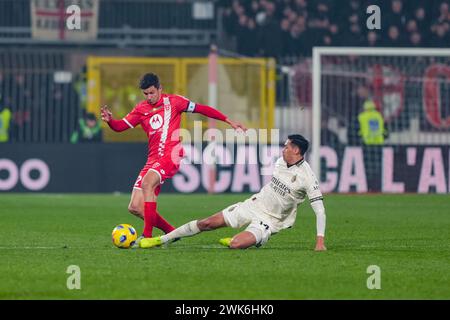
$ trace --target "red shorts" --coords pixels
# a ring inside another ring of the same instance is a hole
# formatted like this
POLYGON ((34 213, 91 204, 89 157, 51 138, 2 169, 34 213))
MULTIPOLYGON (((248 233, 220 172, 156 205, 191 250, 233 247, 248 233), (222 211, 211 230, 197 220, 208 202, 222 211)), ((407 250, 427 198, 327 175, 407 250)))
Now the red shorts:
MULTIPOLYGON (((170 158, 168 159, 160 158, 162 159, 148 161, 143 168, 139 174, 133 187, 139 189, 143 188, 141 187, 142 180, 149 170, 156 172, 159 176, 161 185, 165 180, 174 176, 179 170, 180 164, 172 162, 170 158)), ((160 186, 158 186, 156 193, 159 193, 160 186)))

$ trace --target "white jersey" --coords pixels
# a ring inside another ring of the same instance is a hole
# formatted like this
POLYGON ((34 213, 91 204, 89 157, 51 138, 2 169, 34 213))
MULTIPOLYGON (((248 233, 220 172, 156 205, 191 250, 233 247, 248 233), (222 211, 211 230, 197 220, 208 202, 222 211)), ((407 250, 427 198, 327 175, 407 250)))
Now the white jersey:
POLYGON ((311 202, 323 199, 318 182, 312 170, 307 162, 303 160, 296 164, 289 167, 282 157, 276 161, 271 181, 262 188, 260 192, 251 197, 253 204, 268 218, 272 228, 272 232, 277 232, 283 229, 291 227, 295 223, 298 205, 303 202, 307 196, 311 202))

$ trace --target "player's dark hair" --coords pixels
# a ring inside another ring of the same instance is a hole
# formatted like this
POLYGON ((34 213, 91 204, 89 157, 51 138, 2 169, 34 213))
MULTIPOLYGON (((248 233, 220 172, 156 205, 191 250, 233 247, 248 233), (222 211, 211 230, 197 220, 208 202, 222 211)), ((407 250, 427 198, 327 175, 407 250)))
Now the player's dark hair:
POLYGON ((140 89, 144 90, 152 86, 153 86, 158 89, 160 88, 160 83, 159 78, 156 74, 152 73, 146 73, 148 74, 144 74, 140 80, 140 81, 139 85, 140 89))
POLYGON ((305 139, 302 135, 296 134, 292 134, 294 135, 289 135, 288 138, 291 142, 292 143, 298 147, 299 147, 300 151, 300 154, 303 156, 305 154, 309 147, 309 141, 305 139))

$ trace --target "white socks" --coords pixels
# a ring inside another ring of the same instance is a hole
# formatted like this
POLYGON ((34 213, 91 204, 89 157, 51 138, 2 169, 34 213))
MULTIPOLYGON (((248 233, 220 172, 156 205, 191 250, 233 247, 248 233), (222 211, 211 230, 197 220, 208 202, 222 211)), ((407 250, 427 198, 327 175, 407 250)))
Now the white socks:
POLYGON ((177 238, 180 238, 192 236, 200 232, 200 230, 197 225, 197 220, 195 220, 185 224, 169 233, 160 237, 163 244, 164 243, 170 242, 177 238))

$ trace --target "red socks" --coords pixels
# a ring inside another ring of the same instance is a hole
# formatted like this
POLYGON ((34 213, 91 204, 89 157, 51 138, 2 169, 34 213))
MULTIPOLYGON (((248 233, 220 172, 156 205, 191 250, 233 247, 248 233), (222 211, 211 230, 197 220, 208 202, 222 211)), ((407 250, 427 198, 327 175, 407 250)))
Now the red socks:
POLYGON ((161 230, 165 232, 166 234, 174 230, 175 228, 170 224, 157 212, 156 211, 157 218, 155 226, 156 227, 161 230))
POLYGON ((172 232, 175 228, 164 219, 156 210, 157 205, 156 202, 144 202, 144 226, 143 237, 152 237, 153 226, 159 228, 166 233, 172 232))
POLYGON ((156 202, 145 202, 144 205, 144 227, 143 236, 147 238, 148 237, 152 237, 152 231, 154 226, 155 226, 157 219, 156 206, 156 202))

